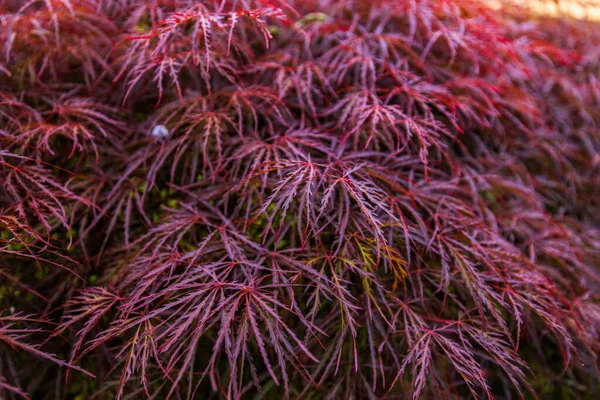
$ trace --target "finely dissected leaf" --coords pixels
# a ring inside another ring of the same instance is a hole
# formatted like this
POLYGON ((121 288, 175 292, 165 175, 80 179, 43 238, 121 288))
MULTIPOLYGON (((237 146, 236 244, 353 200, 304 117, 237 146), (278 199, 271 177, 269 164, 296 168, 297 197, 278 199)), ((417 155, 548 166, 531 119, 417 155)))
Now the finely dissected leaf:
POLYGON ((600 326, 600 32, 592 22, 536 17, 524 9, 510 7, 494 10, 480 0, 150 0, 0 0, 0 398, 229 398, 346 399, 409 398, 593 398, 596 392, 600 326))

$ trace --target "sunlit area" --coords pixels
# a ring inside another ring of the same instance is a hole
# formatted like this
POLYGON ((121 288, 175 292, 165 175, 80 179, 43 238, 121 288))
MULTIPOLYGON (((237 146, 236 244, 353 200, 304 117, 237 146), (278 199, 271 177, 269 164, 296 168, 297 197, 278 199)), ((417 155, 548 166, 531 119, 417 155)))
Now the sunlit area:
POLYGON ((600 21, 600 0, 488 0, 489 4, 496 9, 500 8, 502 4, 512 4, 520 6, 530 10, 538 15, 556 17, 565 17, 590 20, 595 21, 600 21))

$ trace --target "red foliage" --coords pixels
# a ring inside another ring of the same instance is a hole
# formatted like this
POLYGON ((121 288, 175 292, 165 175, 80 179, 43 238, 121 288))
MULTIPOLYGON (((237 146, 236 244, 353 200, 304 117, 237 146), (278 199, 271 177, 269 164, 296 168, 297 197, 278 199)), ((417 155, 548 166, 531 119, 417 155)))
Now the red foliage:
POLYGON ((375 0, 150 0, 0 0, 0 278, 0 390, 0 397, 199 398, 206 393, 225 398, 509 398, 530 396, 560 376, 573 383, 576 398, 596 391, 600 323, 600 37, 591 24, 565 20, 527 21, 523 10, 495 12, 479 1, 375 0), (33 372, 26 354, 52 362, 33 372), (61 379, 72 369, 78 377, 61 379))

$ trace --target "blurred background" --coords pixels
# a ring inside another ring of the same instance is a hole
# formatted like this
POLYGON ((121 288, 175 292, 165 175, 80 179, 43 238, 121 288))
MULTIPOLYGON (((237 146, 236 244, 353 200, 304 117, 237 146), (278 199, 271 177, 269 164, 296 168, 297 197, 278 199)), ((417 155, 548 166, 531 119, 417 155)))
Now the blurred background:
POLYGON ((499 7, 503 4, 514 4, 526 7, 531 9, 537 13, 550 16, 557 16, 561 15, 579 19, 586 19, 600 21, 600 0, 488 0, 494 7, 499 7))

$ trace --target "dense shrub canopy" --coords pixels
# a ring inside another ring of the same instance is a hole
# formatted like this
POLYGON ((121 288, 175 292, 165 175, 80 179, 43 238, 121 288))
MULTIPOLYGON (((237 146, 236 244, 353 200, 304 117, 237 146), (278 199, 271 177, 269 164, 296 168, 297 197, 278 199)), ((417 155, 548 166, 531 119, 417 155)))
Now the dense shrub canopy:
POLYGON ((151 0, 0 0, 0 396, 4 398, 296 398, 300 399, 441 398, 596 398, 600 315, 600 30, 584 22, 528 19, 523 10, 494 11, 475 0, 151 0))

